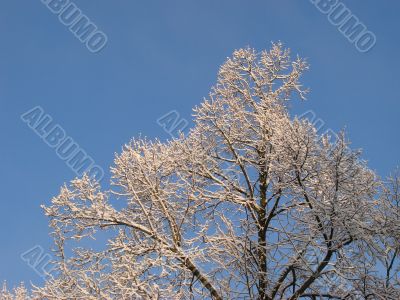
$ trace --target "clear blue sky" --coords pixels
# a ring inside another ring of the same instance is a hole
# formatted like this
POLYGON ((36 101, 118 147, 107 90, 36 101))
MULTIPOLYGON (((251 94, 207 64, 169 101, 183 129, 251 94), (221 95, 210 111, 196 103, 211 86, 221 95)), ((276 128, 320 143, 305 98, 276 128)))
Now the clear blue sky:
POLYGON ((218 68, 234 49, 249 45, 260 50, 270 46, 270 42, 280 40, 310 62, 311 68, 304 78, 304 82, 311 90, 306 103, 293 105, 297 113, 311 109, 334 130, 345 127, 355 147, 364 148, 364 156, 379 174, 386 175, 399 163, 398 149, 400 144, 398 137, 400 105, 399 93, 400 67, 399 19, 400 1, 343 1, 351 10, 377 37, 376 47, 366 53, 360 53, 309 1, 287 0, 263 1, 223 0, 113 1, 107 0, 75 1, 76 5, 108 36, 108 44, 101 52, 94 54, 88 51, 41 1, 1 0, 0 5, 0 161, 0 281, 6 279, 12 285, 20 281, 40 283, 40 278, 20 259, 20 254, 36 244, 48 249, 51 244, 47 220, 39 206, 56 195, 61 185, 75 176, 62 160, 20 118, 20 114, 39 104, 71 137, 107 171, 113 160, 114 153, 120 151, 122 145, 140 134, 153 138, 169 138, 156 121, 158 117, 173 109, 189 120, 192 107, 202 101, 215 81, 218 68))

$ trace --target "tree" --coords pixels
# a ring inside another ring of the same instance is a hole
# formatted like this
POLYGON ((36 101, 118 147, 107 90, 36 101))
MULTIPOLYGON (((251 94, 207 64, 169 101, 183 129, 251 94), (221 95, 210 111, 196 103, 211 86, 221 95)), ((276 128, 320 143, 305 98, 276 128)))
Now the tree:
POLYGON ((15 288, 11 291, 7 288, 7 285, 5 281, 2 288, 0 291, 0 300, 25 300, 29 298, 29 294, 27 290, 23 284, 15 288))
POLYGON ((56 270, 43 287, 34 289, 36 297, 50 299, 304 299, 400 299, 399 263, 399 179, 395 175, 388 184, 377 176, 360 157, 360 151, 351 150, 343 132, 336 137, 321 136, 309 121, 290 117, 288 107, 289 99, 293 97, 304 99, 307 92, 298 81, 308 66, 300 57, 291 62, 288 50, 278 43, 269 50, 259 53, 249 48, 236 50, 220 69, 217 83, 206 100, 194 110, 194 126, 188 135, 166 142, 135 139, 116 158, 112 171, 112 184, 109 190, 103 192, 97 179, 84 176, 61 188, 60 194, 52 199, 52 205, 44 208, 45 214, 49 216, 56 247, 56 270), (76 247, 90 237, 95 238, 100 232, 107 233, 108 242, 103 245, 76 247))

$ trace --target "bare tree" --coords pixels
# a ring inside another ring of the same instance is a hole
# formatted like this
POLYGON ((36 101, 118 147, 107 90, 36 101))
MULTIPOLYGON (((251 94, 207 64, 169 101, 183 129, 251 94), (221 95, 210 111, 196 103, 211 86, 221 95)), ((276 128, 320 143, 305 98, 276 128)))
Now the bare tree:
POLYGON ((21 284, 17 287, 10 291, 7 286, 6 282, 4 282, 3 285, 2 289, 0 291, 0 300, 26 300, 30 298, 29 294, 27 290, 23 284, 21 284))
POLYGON ((392 177, 391 186, 379 179, 360 157, 360 151, 351 150, 343 133, 337 137, 321 136, 310 122, 290 117, 288 107, 289 99, 293 97, 304 99, 306 92, 298 81, 308 66, 300 57, 291 62, 288 50, 278 43, 269 50, 258 53, 249 48, 236 50, 220 69, 217 83, 206 100, 194 110, 194 126, 188 135, 165 143, 138 138, 125 146, 112 168, 111 190, 103 191, 97 181, 86 176, 72 181, 70 185, 62 187, 60 194, 52 200, 52 206, 43 207, 53 229, 57 258, 57 270, 42 288, 35 288, 35 297, 45 299, 329 299, 399 299, 399 214, 398 179, 392 177), (86 243, 86 237, 99 237, 107 243, 86 243))

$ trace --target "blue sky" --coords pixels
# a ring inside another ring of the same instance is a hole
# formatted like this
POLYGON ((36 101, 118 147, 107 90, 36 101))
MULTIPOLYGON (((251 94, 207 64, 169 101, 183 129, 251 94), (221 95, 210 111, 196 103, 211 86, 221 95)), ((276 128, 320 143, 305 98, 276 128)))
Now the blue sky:
POLYGON ((155 121, 170 110, 177 110, 182 117, 190 120, 191 108, 201 102, 215 81, 218 68, 235 49, 249 45, 259 50, 270 47, 271 41, 282 41, 295 53, 307 58, 311 66, 303 81, 311 90, 306 102, 293 104, 294 111, 300 113, 311 109, 326 123, 325 127, 337 130, 345 127, 354 147, 364 149, 364 157, 372 168, 384 177, 399 164, 398 148, 400 144, 398 136, 400 105, 398 88, 400 77, 400 44, 398 38, 400 1, 342 1, 378 38, 375 47, 366 53, 360 53, 310 1, 282 0, 242 1, 238 0, 132 1, 78 0, 74 2, 109 38, 106 47, 98 53, 91 53, 58 19, 40 0, 28 1, 0 1, 0 135, 1 139, 0 156, 1 163, 0 180, 0 281, 6 279, 12 286, 20 281, 40 283, 40 278, 20 257, 21 253, 38 244, 47 251, 51 244, 47 220, 39 206, 50 201, 63 183, 73 178, 75 174, 37 134, 21 121, 20 115, 39 104, 107 173, 115 153, 133 137, 141 134, 148 137, 165 139, 169 137, 155 121))

